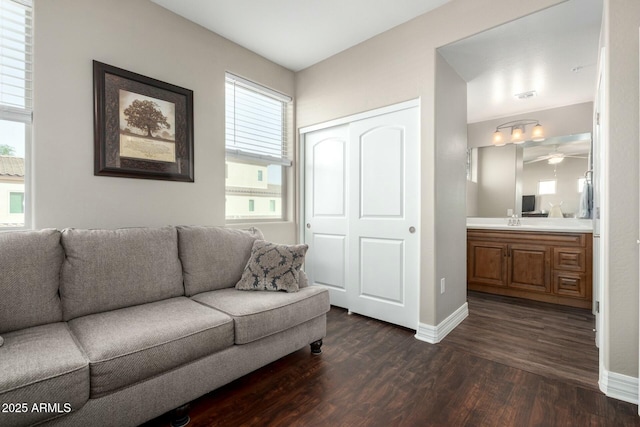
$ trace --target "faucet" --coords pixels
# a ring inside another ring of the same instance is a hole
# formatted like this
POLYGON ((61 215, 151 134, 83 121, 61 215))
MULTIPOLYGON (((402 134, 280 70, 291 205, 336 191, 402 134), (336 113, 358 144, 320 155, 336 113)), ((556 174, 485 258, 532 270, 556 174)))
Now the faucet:
POLYGON ((508 220, 508 226, 521 226, 521 222, 519 218, 514 213, 508 220))

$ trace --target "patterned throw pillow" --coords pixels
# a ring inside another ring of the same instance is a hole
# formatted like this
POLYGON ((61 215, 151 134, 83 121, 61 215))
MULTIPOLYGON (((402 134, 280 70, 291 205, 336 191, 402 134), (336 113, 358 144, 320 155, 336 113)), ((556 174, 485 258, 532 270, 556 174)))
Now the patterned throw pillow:
POLYGON ((307 244, 295 245, 287 245, 277 244, 257 239, 253 244, 251 255, 240 280, 236 285, 236 289, 242 290, 275 291, 283 290, 287 292, 297 292, 299 288, 298 281, 300 268, 304 261, 304 257, 308 248, 307 244))

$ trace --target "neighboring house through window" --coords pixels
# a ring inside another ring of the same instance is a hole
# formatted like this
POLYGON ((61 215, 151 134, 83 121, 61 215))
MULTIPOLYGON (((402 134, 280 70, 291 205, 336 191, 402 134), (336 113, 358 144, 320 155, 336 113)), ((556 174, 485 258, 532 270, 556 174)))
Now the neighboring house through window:
POLYGON ((12 214, 24 214, 24 192, 10 192, 10 205, 9 212, 12 214))
POLYGON ((225 85, 226 147, 226 201, 225 208, 227 220, 269 220, 284 219, 285 187, 286 168, 292 165, 287 150, 287 115, 291 98, 262 86, 231 74, 227 72, 225 85))
POLYGON ((26 226, 25 209, 25 201, 28 209, 29 194, 25 193, 26 161, 31 138, 32 86, 32 0, 0 0, 0 57, 0 228, 21 228, 26 226))

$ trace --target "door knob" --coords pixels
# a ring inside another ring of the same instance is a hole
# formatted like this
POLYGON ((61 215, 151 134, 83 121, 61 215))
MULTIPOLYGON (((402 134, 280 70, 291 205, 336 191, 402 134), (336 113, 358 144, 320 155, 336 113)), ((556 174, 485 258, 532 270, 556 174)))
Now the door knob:
POLYGON ((415 234, 416 228, 413 226, 412 226, 409 228, 409 232, 413 234, 414 232, 415 234))
POLYGON ((309 230, 311 228, 311 224, 309 223, 307 223, 306 226, 309 230))

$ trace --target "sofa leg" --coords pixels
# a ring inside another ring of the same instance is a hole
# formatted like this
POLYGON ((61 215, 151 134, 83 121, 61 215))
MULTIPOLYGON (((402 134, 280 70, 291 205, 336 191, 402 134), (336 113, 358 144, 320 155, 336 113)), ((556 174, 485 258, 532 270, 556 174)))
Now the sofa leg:
POLYGON ((320 339, 310 344, 311 349, 311 353, 314 355, 318 355, 322 353, 322 352, 321 348, 323 343, 322 339, 320 339))
POLYGON ((182 427, 187 425, 190 421, 189 413, 190 407, 189 403, 179 407, 173 410, 172 413, 170 424, 171 427, 182 427))

